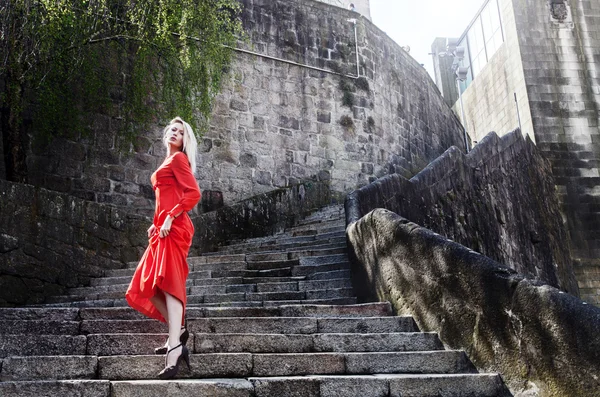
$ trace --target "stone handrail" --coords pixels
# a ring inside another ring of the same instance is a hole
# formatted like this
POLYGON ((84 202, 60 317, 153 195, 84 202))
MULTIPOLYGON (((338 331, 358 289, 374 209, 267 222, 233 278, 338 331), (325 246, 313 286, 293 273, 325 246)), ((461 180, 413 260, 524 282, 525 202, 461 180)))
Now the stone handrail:
POLYGON ((347 232, 353 276, 356 292, 362 301, 390 301, 398 314, 412 314, 422 331, 437 332, 444 344, 453 349, 463 349, 480 370, 501 372, 513 394, 520 395, 587 397, 598 396, 600 383, 600 309, 548 285, 525 278, 513 270, 384 209, 376 209, 349 225, 347 232))

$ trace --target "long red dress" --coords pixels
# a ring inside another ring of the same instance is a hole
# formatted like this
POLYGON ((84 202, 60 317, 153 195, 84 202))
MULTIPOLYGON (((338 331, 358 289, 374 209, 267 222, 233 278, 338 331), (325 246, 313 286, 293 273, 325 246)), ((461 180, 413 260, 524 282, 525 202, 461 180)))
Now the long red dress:
POLYGON ((187 298, 186 293, 186 281, 189 271, 187 263, 187 257, 194 232, 194 227, 187 213, 197 204, 201 197, 201 193, 192 172, 187 156, 182 152, 178 152, 166 159, 160 167, 152 174, 151 181, 156 195, 156 205, 153 223, 157 231, 149 238, 149 245, 141 259, 126 293, 126 298, 130 306, 147 316, 166 323, 164 318, 149 300, 161 290, 170 294, 181 301, 185 312, 187 298), (169 234, 163 238, 159 238, 159 231, 168 213, 171 217, 178 215, 173 221, 169 234))

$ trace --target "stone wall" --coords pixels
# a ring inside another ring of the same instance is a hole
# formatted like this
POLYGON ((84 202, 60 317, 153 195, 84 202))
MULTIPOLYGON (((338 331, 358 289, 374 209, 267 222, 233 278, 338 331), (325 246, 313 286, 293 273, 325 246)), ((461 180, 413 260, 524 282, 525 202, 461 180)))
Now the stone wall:
POLYGON ((0 180, 0 306, 42 303, 46 296, 61 295, 67 287, 75 287, 89 284, 90 278, 102 276, 104 270, 122 267, 124 262, 137 260, 147 245, 146 231, 150 224, 150 220, 129 213, 125 210, 103 204, 83 200, 67 195, 28 185, 18 184, 0 180))
MULTIPOLYGON (((243 0, 243 21, 249 40, 239 44, 230 73, 215 103, 211 128, 200 141, 198 180, 203 192, 220 192, 227 204, 306 180, 328 181, 335 192, 348 192, 378 177, 394 172, 412 176, 452 145, 464 148, 460 123, 445 103, 424 69, 394 42, 365 18, 358 16, 357 29, 361 79, 357 79, 354 25, 346 20, 357 16, 354 12, 313 0, 243 0)), ((165 154, 160 141, 160 123, 138 138, 129 152, 120 154, 119 121, 103 115, 97 115, 88 119, 94 131, 91 135, 57 140, 48 145, 33 145, 28 157, 29 183, 89 200, 123 206, 146 213, 152 210, 153 193, 148 179, 165 154)))
POLYGON ((421 330, 438 333, 445 345, 453 349, 464 350, 481 372, 499 372, 515 396, 582 397, 596 397, 600 388, 600 309, 545 284, 524 278, 512 270, 386 210, 378 209, 371 212, 347 228, 353 275, 361 301, 390 301, 399 315, 413 315, 421 330))
MULTIPOLYGON (((151 223, 151 219, 115 206, 83 200, 69 195, 27 185, 8 182, 0 180, 0 276, 0 306, 8 306, 43 303, 46 296, 63 295, 65 288, 87 286, 92 277, 102 277, 105 269, 116 269, 124 267, 126 262, 137 262, 148 245, 146 232, 151 223)), ((216 250, 219 246, 236 239, 269 235, 292 226, 296 221, 312 211, 340 200, 331 192, 328 183, 309 181, 247 199, 235 205, 199 215, 192 215, 195 232, 190 255, 216 250)))
POLYGON ((325 3, 337 6, 347 9, 349 9, 350 4, 354 4, 356 12, 357 12, 364 16, 371 21, 370 8, 370 0, 317 0, 325 3))
POLYGON ((355 221, 375 208, 385 208, 514 269, 525 276, 543 281, 548 284, 578 296, 578 288, 573 271, 567 235, 561 217, 553 179, 550 175, 550 165, 542 157, 533 143, 517 130, 500 138, 492 132, 467 155, 454 148, 449 149, 446 153, 410 180, 394 175, 383 178, 350 194, 347 200, 348 223, 355 221))
POLYGON ((242 201, 231 206, 227 206, 211 212, 192 217, 195 232, 190 255, 197 255, 204 252, 214 251, 220 246, 238 239, 243 239, 271 235, 293 226, 299 219, 320 208, 343 200, 333 193, 326 182, 307 181, 296 185, 268 192, 242 201))
POLYGON ((600 306, 600 130, 599 126, 600 114, 600 20, 597 3, 593 1, 559 0, 553 1, 513 0, 517 11, 515 15, 521 55, 537 144, 551 162, 569 232, 582 299, 600 306))
MULTIPOLYGON (((510 131, 520 127, 523 133, 529 136, 535 142, 527 91, 526 89, 519 43, 519 35, 515 23, 515 13, 512 0, 499 0, 499 4, 504 37, 504 42, 501 46, 479 73, 462 95, 465 117, 464 123, 472 140, 479 141, 490 131, 510 131), (515 100, 515 93, 518 101, 518 114, 515 100), (519 115, 522 121, 519 127, 519 115)), ((456 101, 453 108, 457 114, 461 116, 460 102, 456 101)))

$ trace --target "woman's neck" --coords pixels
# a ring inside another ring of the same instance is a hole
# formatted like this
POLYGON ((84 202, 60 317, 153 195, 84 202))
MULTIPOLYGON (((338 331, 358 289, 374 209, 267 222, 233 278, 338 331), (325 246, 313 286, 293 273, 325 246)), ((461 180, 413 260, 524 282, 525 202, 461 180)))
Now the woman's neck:
POLYGON ((182 152, 181 151, 180 149, 177 149, 171 146, 170 145, 167 151, 167 157, 170 157, 178 152, 182 152))

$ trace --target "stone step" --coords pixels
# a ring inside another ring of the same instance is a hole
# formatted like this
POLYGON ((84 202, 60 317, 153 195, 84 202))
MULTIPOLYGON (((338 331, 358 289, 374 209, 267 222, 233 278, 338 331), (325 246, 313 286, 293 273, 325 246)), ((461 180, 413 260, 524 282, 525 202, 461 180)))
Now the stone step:
MULTIPOLYGON (((356 297, 348 298, 310 299, 304 300, 288 300, 266 301, 238 301, 211 303, 188 303, 187 307, 267 307, 287 305, 352 305, 357 303, 356 297)), ((95 308, 126 307, 128 305, 125 299, 104 299, 102 300, 90 300, 66 302, 42 305, 45 307, 52 307, 56 308, 63 307, 88 308, 95 308)))
POLYGON ((232 242, 227 245, 219 247, 219 252, 224 252, 228 248, 236 249, 239 248, 251 248, 279 246, 297 246, 299 247, 313 244, 320 245, 328 243, 333 244, 346 242, 345 230, 321 231, 317 234, 298 236, 285 235, 277 236, 273 236, 267 239, 260 239, 256 241, 251 240, 243 240, 236 242, 232 242))
MULTIPOLYGON (((191 370, 185 368, 177 375, 181 378, 242 377, 257 376, 299 376, 320 374, 343 375, 371 374, 369 367, 382 367, 376 364, 377 359, 384 361, 403 373, 456 373, 469 369, 469 363, 462 352, 442 352, 369 353, 368 355, 359 353, 319 353, 285 354, 220 353, 208 354, 194 354, 190 356, 191 370)), ((100 379, 115 380, 131 380, 154 379, 164 366, 164 357, 155 355, 145 356, 114 356, 98 357, 98 374, 100 379)))
MULTIPOLYGON (((267 333, 290 334, 331 333, 366 333, 413 332, 418 331, 412 317, 404 317, 388 316, 386 317, 339 317, 335 318, 327 317, 318 318, 314 317, 215 317, 187 318, 187 328, 192 333, 267 333)), ((82 320, 80 326, 80 333, 85 334, 143 333, 161 333, 166 332, 167 328, 166 324, 150 319, 114 320, 97 319, 95 320, 82 320)))
POLYGON ((80 323, 79 321, 57 321, 35 320, 2 320, 0 323, 0 334, 25 335, 43 335, 78 335, 80 323))
POLYGON ((304 256, 308 256, 323 255, 345 253, 347 252, 347 247, 345 241, 344 244, 338 243, 333 244, 329 243, 321 244, 317 245, 313 244, 303 246, 291 245, 279 245, 271 247, 266 247, 262 246, 258 247, 236 248, 225 248, 220 252, 239 253, 264 253, 287 252, 292 259, 304 256))
POLYGON ((274 353, 330 352, 382 352, 443 350, 443 348, 436 335, 417 333, 348 334, 203 334, 197 333, 195 337, 195 352, 200 353, 233 352, 274 353))
MULTIPOLYGON (((389 302, 376 302, 351 305, 286 305, 278 307, 261 308, 205 308, 187 307, 186 314, 186 319, 220 317, 314 317, 318 318, 327 317, 383 317, 392 315, 392 309, 389 302)), ((143 315, 128 307, 123 308, 87 308, 79 309, 78 314, 82 320, 135 320, 144 319, 143 315)), ((57 309, 37 309, 43 311, 52 311, 57 309)))
POLYGON ((290 229, 285 233, 293 237, 299 236, 316 235, 320 233, 345 233, 345 228, 346 230, 345 224, 343 225, 340 224, 339 226, 325 226, 320 228, 312 227, 301 227, 290 229))
MULTIPOLYGON (((378 373, 427 374, 451 374, 473 372, 473 367, 462 351, 428 351, 424 352, 349 353, 303 353, 299 354, 277 353, 218 353, 194 354, 190 355, 191 369, 180 371, 179 378, 235 377, 261 376, 299 376, 320 374, 343 375, 358 375, 378 373)), ((49 356, 11 357, 4 360, 0 377, 1 381, 59 380, 73 379, 87 379, 126 380, 155 379, 157 374, 164 368, 164 357, 155 355, 121 356, 49 356)))
POLYGON ((307 276, 299 276, 304 277, 308 280, 316 281, 319 280, 343 279, 351 279, 351 272, 348 268, 344 270, 338 270, 328 271, 313 273, 307 276))
POLYGON ((347 262, 339 262, 341 263, 336 263, 317 265, 302 265, 291 269, 291 274, 294 276, 305 276, 309 278, 318 273, 322 273, 336 271, 350 270, 350 264, 347 262))
MULTIPOLYGON (((286 272, 287 271, 280 268, 275 269, 263 270, 259 271, 249 270, 226 270, 222 269, 210 270, 191 271, 188 276, 188 280, 234 277, 282 277, 278 275, 286 272)), ((129 284, 133 275, 135 269, 120 269, 116 270, 110 270, 105 272, 105 278, 92 279, 92 286, 105 285, 129 284)))
POLYGON ((86 355, 86 336, 81 335, 77 336, 59 335, 29 335, 25 337, 22 335, 0 335, 0 358, 11 356, 53 355, 86 355))
POLYGON ((75 321, 79 319, 79 310, 74 308, 73 309, 59 308, 0 308, 0 320, 33 320, 56 321, 75 321))
POLYGON ((107 381, 103 380, 45 381, 15 382, 0 382, 0 394, 4 397, 52 397, 161 397, 205 396, 218 397, 279 397, 294 396, 345 397, 389 397, 408 396, 431 397, 443 396, 464 397, 506 397, 510 395, 498 374, 423 374, 331 375, 326 376, 320 375, 288 377, 251 377, 247 379, 191 379, 164 381, 152 380, 107 381))
POLYGON ((501 377, 497 374, 387 374, 340 376, 321 376, 248 378, 254 387, 254 397, 280 396, 359 397, 438 397, 442 396, 463 397, 507 397, 512 396, 503 383, 501 377))
MULTIPOLYGON (((425 335, 418 333, 396 333, 392 332, 373 335, 356 333, 352 334, 282 334, 246 333, 242 334, 230 333, 201 333, 191 334, 187 344, 190 351, 198 353, 237 353, 241 352, 260 353, 292 353, 315 352, 380 352, 434 350, 441 350, 441 345, 435 336, 425 335)), ((164 344, 167 338, 166 333, 146 334, 119 333, 121 334, 92 334, 87 336, 87 354, 100 356, 119 355, 146 355, 153 354, 155 348, 164 344)))
POLYGON ((244 317, 200 318, 188 320, 188 329, 193 333, 279 333, 283 334, 330 333, 356 333, 379 332, 409 332, 416 331, 413 317, 401 317, 389 316, 387 317, 347 318, 286 317, 256 317, 252 318, 244 317))
POLYGON ((106 397, 111 397, 111 382, 104 380, 62 380, 60 381, 38 381, 0 382, 0 396, 5 397, 106 397))

